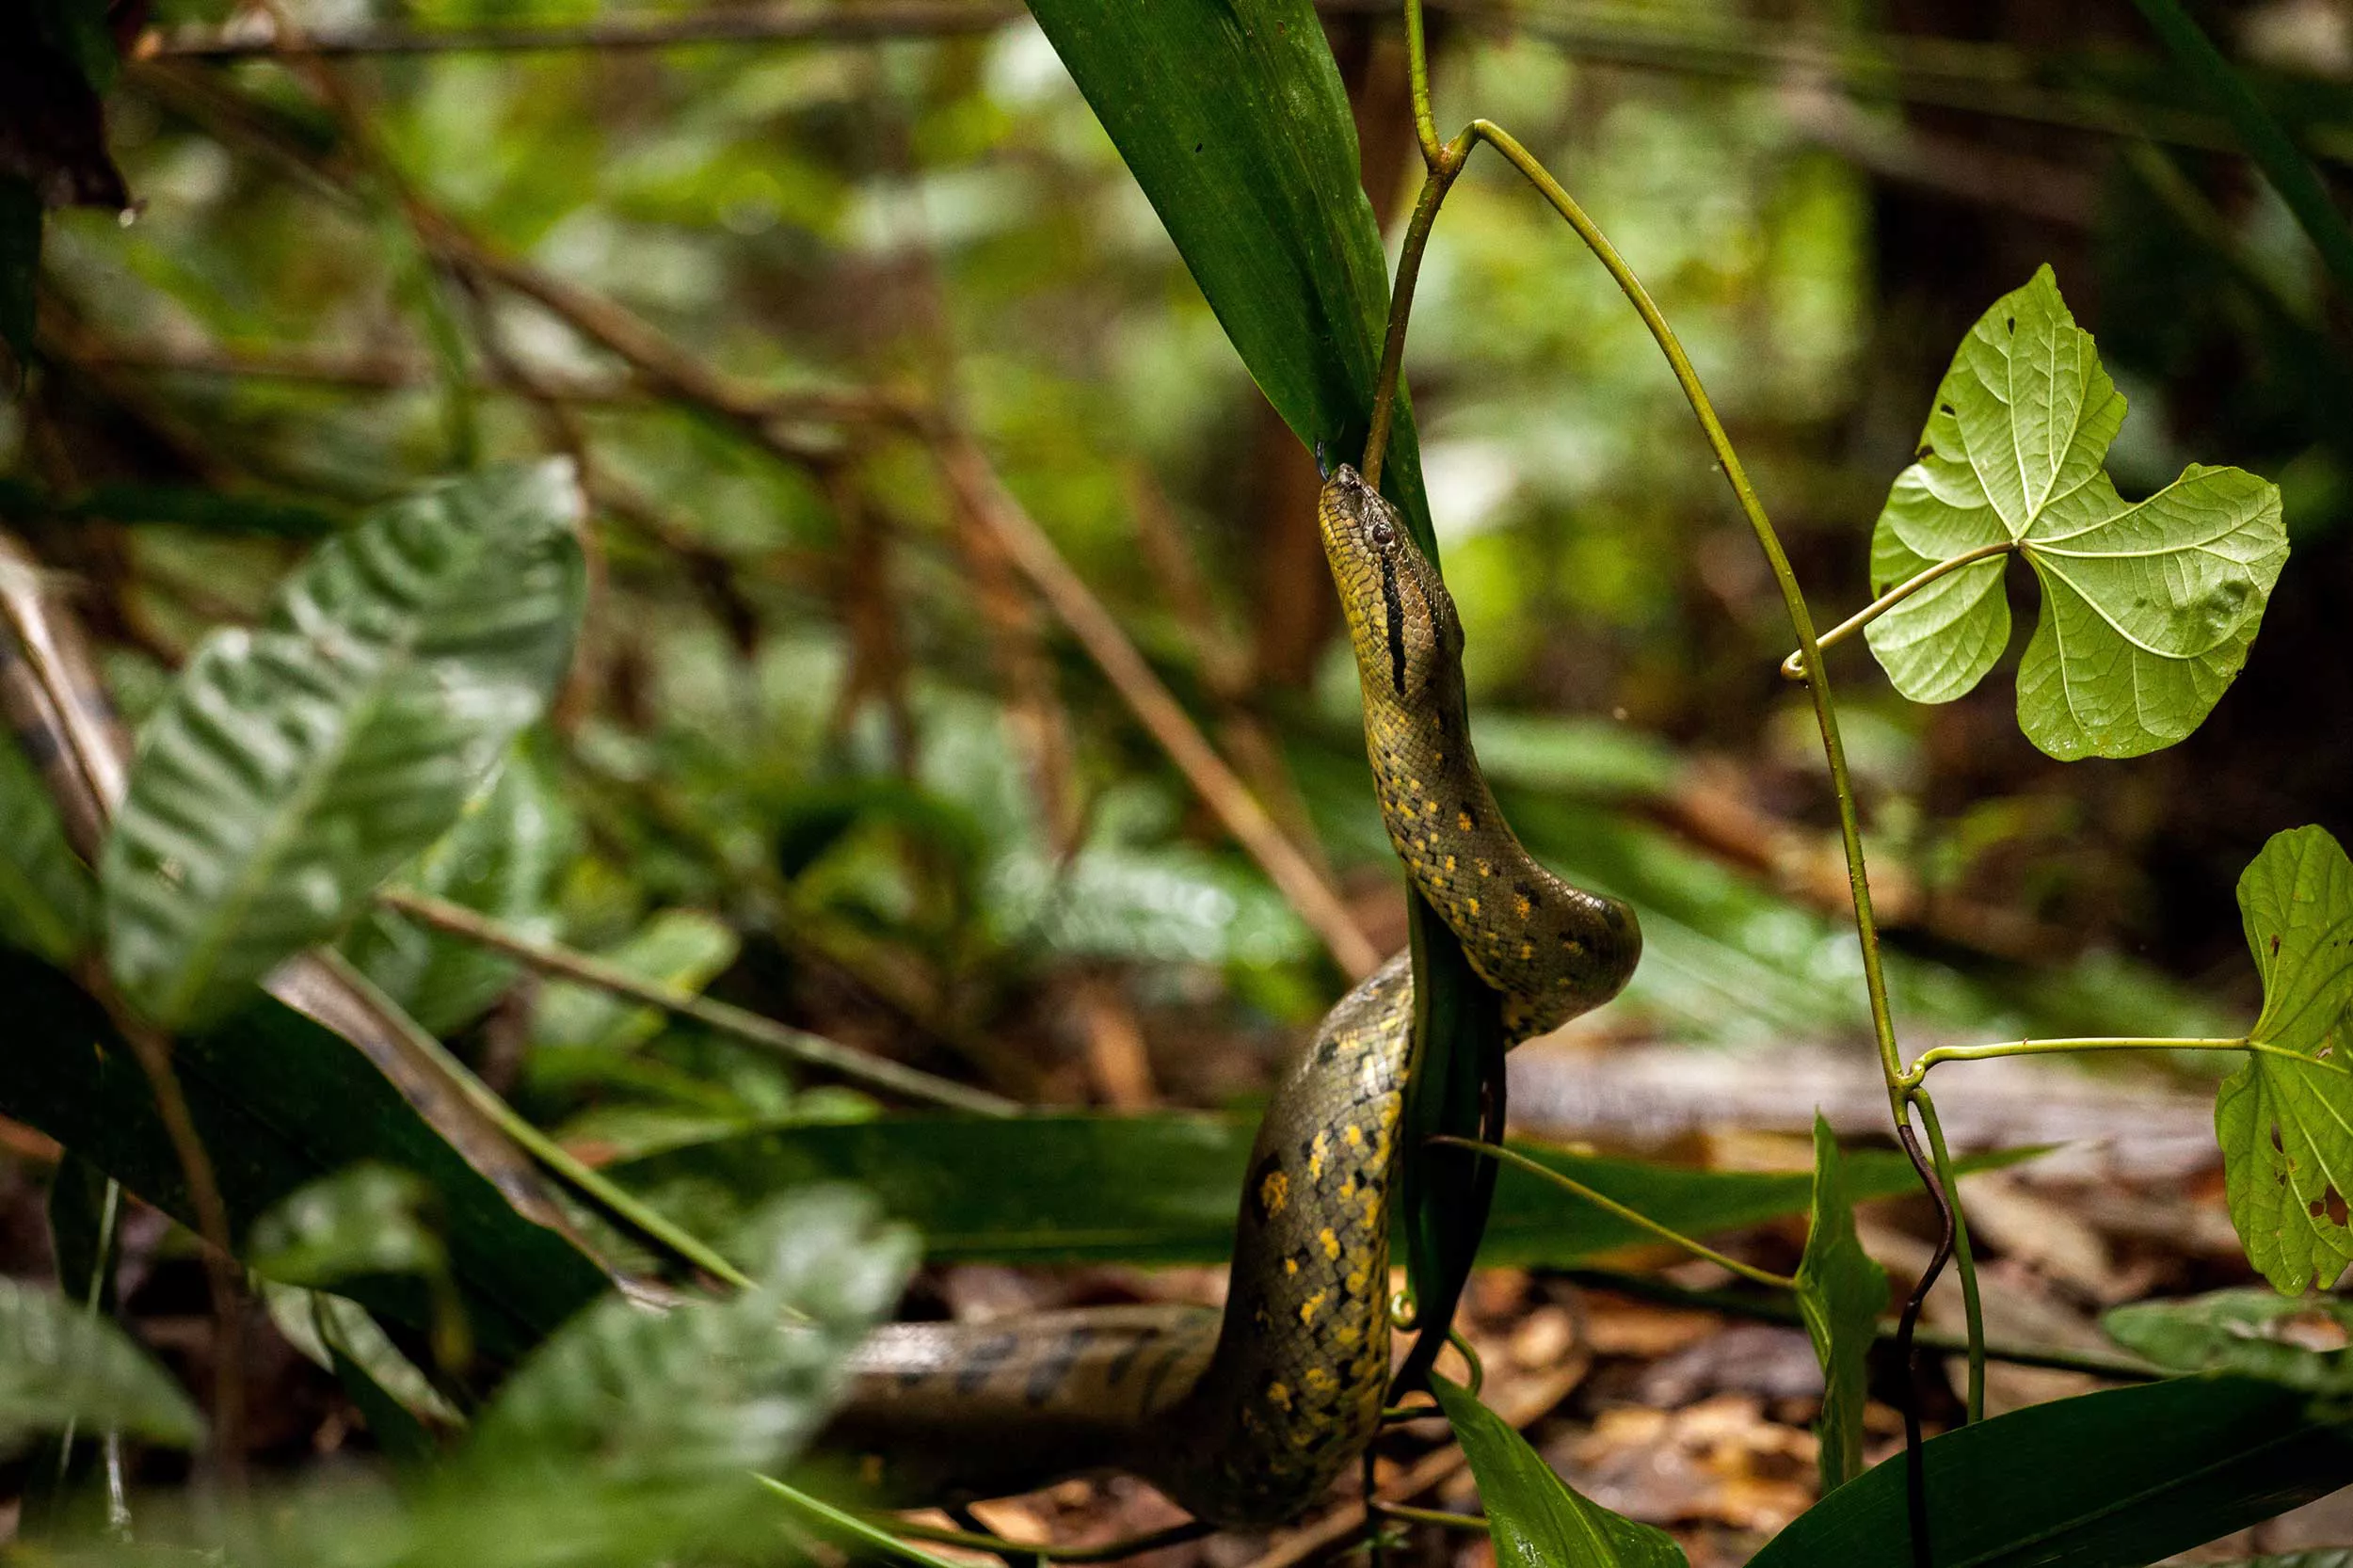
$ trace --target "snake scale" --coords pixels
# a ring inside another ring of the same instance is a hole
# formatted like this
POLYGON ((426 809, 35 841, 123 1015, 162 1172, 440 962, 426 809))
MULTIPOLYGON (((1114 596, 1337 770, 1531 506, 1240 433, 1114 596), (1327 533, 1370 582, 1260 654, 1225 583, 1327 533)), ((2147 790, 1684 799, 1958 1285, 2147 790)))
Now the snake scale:
MULTIPOLYGON (((902 1500, 989 1496, 1028 1490, 1072 1474, 1112 1468, 1142 1474, 1203 1520, 1225 1527, 1278 1523, 1308 1507, 1374 1435, 1389 1370, 1387 1199, 1399 1155, 1397 1129, 1412 1046, 1412 969, 1401 952, 1343 997, 1280 1076, 1256 1138, 1241 1198, 1225 1308, 1147 1305, 1055 1311, 983 1324, 904 1323, 878 1330, 858 1352, 852 1395, 827 1432, 827 1447, 859 1455, 876 1492, 902 1500)), ((1568 885, 1533 860, 1503 820, 1475 759, 1468 733, 1460 622, 1450 596, 1390 504, 1344 465, 1322 487, 1318 521, 1359 668, 1369 758, 1386 830, 1414 884, 1457 936, 1479 976, 1503 994, 1506 1032, 1515 1045, 1609 1000, 1633 973, 1641 939, 1629 907, 1568 885)))

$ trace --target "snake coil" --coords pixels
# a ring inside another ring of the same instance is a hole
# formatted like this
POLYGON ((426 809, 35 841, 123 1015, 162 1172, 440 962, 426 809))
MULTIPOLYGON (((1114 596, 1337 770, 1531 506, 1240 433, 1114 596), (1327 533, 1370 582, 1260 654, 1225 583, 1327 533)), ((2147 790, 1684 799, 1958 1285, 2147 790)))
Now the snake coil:
MULTIPOLYGON (((1308 1507, 1374 1435, 1389 1368, 1387 1201, 1399 1154, 1395 1136, 1412 1049, 1413 975, 1401 952, 1343 997, 1281 1074, 1250 1155, 1224 1311, 1171 1304, 1078 1309, 979 1324, 906 1323, 877 1330, 856 1357, 853 1395, 826 1432, 827 1446, 866 1455, 879 1492, 907 1500, 1003 1495, 1108 1467, 1144 1475, 1200 1518, 1224 1527, 1278 1523, 1308 1507)), ((1633 973, 1641 941, 1631 908, 1569 885, 1534 861, 1503 820, 1471 749, 1461 662, 1462 632, 1452 599, 1390 504, 1345 465, 1322 488, 1318 522, 1358 664, 1370 762, 1386 831, 1412 881, 1455 933, 1478 975, 1503 995, 1506 1031, 1514 1045, 1608 1001, 1633 973)))

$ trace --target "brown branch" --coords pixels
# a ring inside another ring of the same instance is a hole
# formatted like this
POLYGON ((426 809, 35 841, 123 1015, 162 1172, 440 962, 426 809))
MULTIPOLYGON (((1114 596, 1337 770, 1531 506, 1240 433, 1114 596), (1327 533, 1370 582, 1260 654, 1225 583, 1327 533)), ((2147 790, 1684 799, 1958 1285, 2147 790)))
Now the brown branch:
POLYGON ((960 505, 988 526, 1204 802, 1265 872, 1352 978, 1362 978, 1377 968, 1381 958, 1338 897, 1210 744, 1102 604, 1002 484, 974 440, 958 431, 936 431, 936 456, 960 505))

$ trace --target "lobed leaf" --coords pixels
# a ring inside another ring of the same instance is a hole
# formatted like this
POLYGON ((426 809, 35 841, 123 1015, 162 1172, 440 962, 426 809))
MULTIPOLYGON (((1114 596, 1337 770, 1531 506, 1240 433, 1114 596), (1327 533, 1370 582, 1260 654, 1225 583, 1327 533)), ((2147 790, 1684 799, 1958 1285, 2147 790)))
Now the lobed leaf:
POLYGON ((1824 1373, 1825 1387, 1818 1425, 1822 1491, 1831 1492, 1861 1473, 1863 1466, 1863 1417, 1868 1392, 1867 1355, 1889 1301, 1886 1272, 1865 1253, 1857 1236, 1842 1156, 1830 1126, 1817 1111, 1814 1132, 1816 1169, 1808 1236, 1796 1279, 1798 1304, 1824 1373))
POLYGON ((1469 1391, 1433 1373, 1428 1381, 1469 1462, 1489 1523, 1497 1568, 1686 1568, 1689 1560, 1673 1539, 1660 1529, 1630 1521, 1592 1502, 1568 1487, 1517 1431, 1478 1400, 1469 1391))
POLYGON ((2333 1284, 2353 1258, 2353 1227, 2348 1227, 2348 1194, 2353 1194, 2353 1072, 2341 1058, 2345 1004, 2353 993, 2353 865, 2333 838, 2316 826, 2275 834, 2243 873, 2238 888, 2243 927, 2265 987, 2265 1007, 2249 1039, 2270 1049, 2250 1053, 2217 1092, 2216 1127, 2224 1160, 2227 1207, 2252 1265, 2287 1295, 2333 1284))
MULTIPOLYGON (((2018 672, 2018 721, 2030 741, 2057 759, 2134 757, 2177 742, 2198 728, 2241 668, 2288 551, 2278 488, 2240 470, 2192 465, 2169 486, 2137 504, 2122 501, 2102 465, 2125 414, 2125 401, 2101 365, 2090 335, 2075 326, 2047 264, 1979 318, 1942 380, 1913 463, 1897 480, 1873 533, 1870 573, 1876 594, 1970 551, 2007 543, 2033 568, 2042 590, 2042 615, 2018 672)), ((1867 641, 1898 691, 1917 702, 1944 702, 1966 694, 1991 670, 2010 641, 2003 554, 1948 573, 1871 623, 1867 641)))
POLYGON ((203 643, 146 729, 100 869, 109 964, 125 995, 153 1022, 177 1031, 218 1020, 278 962, 336 933, 391 872, 439 838, 495 767, 509 739, 541 711, 566 668, 582 604, 583 565, 571 532, 583 503, 568 463, 471 474, 386 507, 325 544, 283 584, 264 627, 218 631, 203 643))
POLYGON ((88 1430, 113 1429, 149 1441, 185 1448, 201 1442, 202 1421, 188 1396, 110 1319, 92 1315, 53 1289, 0 1275, 0 1452, 12 1448, 29 1435, 78 1424, 88 1430))

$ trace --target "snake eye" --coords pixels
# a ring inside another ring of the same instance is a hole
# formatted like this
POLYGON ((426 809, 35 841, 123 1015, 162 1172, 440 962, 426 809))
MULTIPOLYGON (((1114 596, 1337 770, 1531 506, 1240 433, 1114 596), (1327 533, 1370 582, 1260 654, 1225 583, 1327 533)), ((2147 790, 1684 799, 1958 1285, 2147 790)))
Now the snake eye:
POLYGON ((1385 519, 1376 518, 1369 526, 1368 533, 1371 541, 1377 548, 1387 549, 1394 544, 1396 536, 1393 526, 1385 519))

